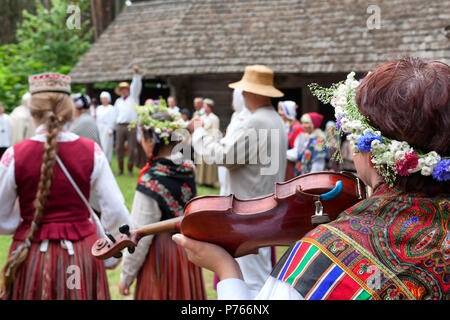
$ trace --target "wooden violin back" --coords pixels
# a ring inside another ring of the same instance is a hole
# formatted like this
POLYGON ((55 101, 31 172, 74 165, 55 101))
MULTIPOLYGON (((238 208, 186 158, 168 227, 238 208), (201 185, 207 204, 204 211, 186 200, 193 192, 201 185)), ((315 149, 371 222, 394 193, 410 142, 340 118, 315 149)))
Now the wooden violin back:
POLYGON ((288 246, 295 242, 312 229, 311 216, 315 214, 315 201, 319 200, 321 195, 326 193, 333 189, 338 181, 342 181, 342 189, 336 197, 328 201, 321 200, 324 212, 333 220, 343 211, 367 197, 364 184, 353 174, 328 172, 317 172, 297 177, 285 182, 276 184, 274 194, 264 197, 247 200, 242 200, 232 196, 207 196, 194 198, 186 205, 184 218, 181 223, 180 228, 183 234, 194 239, 219 244, 235 257, 257 252, 258 248, 275 245, 288 246))

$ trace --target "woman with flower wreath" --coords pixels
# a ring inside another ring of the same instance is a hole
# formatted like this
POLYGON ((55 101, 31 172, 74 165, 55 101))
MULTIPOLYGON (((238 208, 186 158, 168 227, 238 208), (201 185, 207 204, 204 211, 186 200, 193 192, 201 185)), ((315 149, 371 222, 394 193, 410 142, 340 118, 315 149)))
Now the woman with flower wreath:
MULTIPOLYGON (((326 89, 311 85, 314 94, 325 103, 330 103, 334 106, 339 129, 353 145, 355 165, 359 176, 374 191, 370 197, 347 209, 333 222, 318 226, 290 247, 273 270, 256 299, 357 299, 434 299, 439 300, 450 299, 450 235, 449 231, 450 207, 450 117, 450 66, 437 61, 426 61, 416 58, 407 58, 384 64, 374 70, 359 83, 352 72, 345 81, 326 89)), ((219 275, 218 299, 246 299, 249 294, 238 265, 225 250, 215 245, 194 240, 177 233, 172 239, 187 250, 189 259, 198 265, 212 270, 219 275)))
MULTIPOLYGON (((183 155, 172 151, 177 142, 171 142, 171 136, 175 130, 184 128, 185 124, 178 112, 171 111, 160 100, 160 106, 150 103, 138 108, 138 124, 142 131, 142 137, 141 144, 144 150, 149 156, 149 161, 140 173, 131 214, 133 228, 138 228, 145 225, 183 215, 186 203, 196 195, 196 188, 193 162, 189 160, 183 160, 183 155)), ((129 295, 130 286, 136 279, 136 287, 134 295, 135 300, 195 300, 206 299, 206 295, 201 268, 196 266, 188 260, 184 249, 176 245, 171 238, 171 234, 163 234, 154 236, 149 236, 142 239, 132 255, 125 251, 122 267, 121 278, 119 284, 119 292, 123 295, 129 295)))

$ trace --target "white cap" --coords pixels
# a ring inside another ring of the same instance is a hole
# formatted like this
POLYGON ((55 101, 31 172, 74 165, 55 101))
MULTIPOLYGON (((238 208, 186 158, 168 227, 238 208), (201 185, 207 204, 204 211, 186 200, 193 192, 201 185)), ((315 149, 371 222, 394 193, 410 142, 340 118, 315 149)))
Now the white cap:
POLYGON ((105 98, 107 98, 110 103, 111 101, 111 96, 109 92, 103 91, 102 93, 101 91, 100 98, 100 99, 105 98))
POLYGON ((296 118, 297 112, 296 114, 297 104, 293 101, 281 101, 280 103, 283 108, 286 118, 290 120, 295 120, 296 118))
POLYGON ((22 104, 24 104, 30 100, 32 96, 30 92, 26 92, 22 97, 22 104))

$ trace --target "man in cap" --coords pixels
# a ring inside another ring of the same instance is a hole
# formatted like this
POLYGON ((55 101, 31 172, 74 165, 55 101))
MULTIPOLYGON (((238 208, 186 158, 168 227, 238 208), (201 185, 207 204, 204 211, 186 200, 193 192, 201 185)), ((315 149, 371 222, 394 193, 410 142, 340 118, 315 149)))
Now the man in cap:
MULTIPOLYGON (((192 120, 188 128, 193 132, 192 140, 194 148, 204 156, 212 156, 221 161, 229 170, 230 178, 229 183, 231 192, 239 199, 246 199, 264 196, 275 192, 275 183, 284 181, 286 162, 287 139, 283 122, 271 103, 271 97, 282 97, 284 94, 274 87, 274 72, 266 66, 258 65, 246 67, 245 72, 241 81, 228 85, 231 89, 242 89, 246 107, 251 112, 235 129, 219 141, 215 140, 202 126, 202 120, 198 118, 192 120)), ((251 254, 237 259, 242 271, 244 278, 254 296, 258 293, 271 271, 271 248, 261 248, 257 254, 251 254)))
POLYGON ((122 175, 124 171, 124 166, 125 142, 128 141, 128 168, 129 176, 133 176, 133 166, 137 164, 138 159, 137 148, 137 133, 136 128, 130 129, 128 128, 129 124, 137 119, 137 114, 135 108, 140 102, 140 96, 142 88, 142 78, 139 74, 139 67, 135 64, 133 68, 134 72, 133 79, 130 86, 127 82, 123 82, 115 89, 115 93, 120 96, 116 101, 114 107, 116 114, 115 118, 116 126, 117 154, 119 170, 115 175, 122 175))

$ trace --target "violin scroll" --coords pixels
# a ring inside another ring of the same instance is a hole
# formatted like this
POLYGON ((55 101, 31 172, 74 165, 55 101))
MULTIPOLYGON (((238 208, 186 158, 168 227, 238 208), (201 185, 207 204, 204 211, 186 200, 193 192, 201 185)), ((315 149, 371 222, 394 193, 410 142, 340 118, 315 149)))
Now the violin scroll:
POLYGON ((113 236, 107 232, 105 238, 98 239, 93 246, 91 252, 93 256, 99 259, 103 260, 107 259, 111 257, 120 258, 122 257, 122 249, 128 248, 129 253, 134 253, 136 247, 139 240, 139 238, 136 232, 130 231, 129 225, 124 225, 119 228, 120 235, 113 236))

